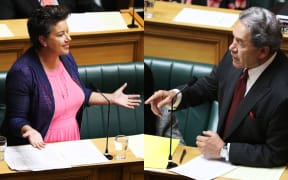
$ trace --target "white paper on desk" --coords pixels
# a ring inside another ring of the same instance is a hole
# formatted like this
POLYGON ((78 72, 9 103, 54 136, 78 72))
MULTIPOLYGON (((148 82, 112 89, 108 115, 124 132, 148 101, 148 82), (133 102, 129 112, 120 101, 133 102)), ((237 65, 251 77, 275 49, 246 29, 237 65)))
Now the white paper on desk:
POLYGON ((68 17, 67 22, 69 27, 69 31, 72 32, 89 32, 98 31, 113 30, 117 30, 128 29, 127 25, 124 20, 120 12, 88 12, 86 13, 73 13, 68 17))
POLYGON ((194 179, 209 180, 210 180, 223 175, 232 170, 236 168, 238 166, 231 165, 230 163, 217 160, 208 160, 201 155, 197 157, 184 164, 174 168, 169 169, 169 170, 174 172, 194 179))
POLYGON ((224 175, 223 177, 232 179, 251 180, 279 180, 286 167, 268 168, 259 168, 249 167, 239 166, 239 167, 224 175))
POLYGON ((140 134, 138 135, 134 135, 128 136, 129 140, 128 145, 131 150, 135 156, 139 158, 143 158, 144 160, 144 134, 140 134))
POLYGON ((9 146, 5 151, 5 160, 10 168, 16 170, 30 170, 34 171, 54 169, 67 168, 74 166, 78 166, 83 165, 100 163, 108 161, 104 155, 97 148, 90 140, 82 140, 80 141, 71 141, 63 142, 48 144, 41 150, 34 148, 30 145, 16 146, 9 146))
POLYGON ((95 164, 104 162, 108 162, 108 160, 98 149, 91 141, 92 140, 82 140, 80 141, 70 141, 58 143, 53 144, 53 147, 62 154, 63 158, 72 166, 78 166, 82 165, 95 164))
POLYGON ((203 10, 188 8, 183 8, 174 19, 173 21, 180 22, 197 24, 204 25, 220 27, 224 27, 229 28, 233 26, 233 25, 237 20, 239 15, 237 14, 228 13, 211 11, 203 10))
POLYGON ((0 24, 0 37, 11 37, 15 35, 10 31, 10 30, 6 24, 0 24))
POLYGON ((5 151, 5 160, 9 167, 14 170, 30 170, 34 171, 45 170, 53 169, 68 168, 72 166, 66 161, 65 160, 61 155, 57 152, 50 146, 46 146, 45 148, 40 150, 31 146, 32 145, 25 145, 23 146, 15 146, 7 147, 5 151))

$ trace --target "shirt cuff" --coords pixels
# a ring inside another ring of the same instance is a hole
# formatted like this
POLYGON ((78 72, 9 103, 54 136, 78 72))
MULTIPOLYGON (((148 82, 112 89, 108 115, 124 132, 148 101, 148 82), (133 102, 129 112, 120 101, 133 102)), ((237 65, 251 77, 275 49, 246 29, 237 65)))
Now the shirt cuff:
POLYGON ((227 154, 228 152, 226 161, 229 161, 229 153, 230 147, 230 143, 227 143, 227 154))
MULTIPOLYGON (((176 110, 178 107, 182 99, 182 94, 179 89, 173 89, 170 91, 174 91, 177 95, 173 104, 173 110, 176 110)), ((171 105, 170 108, 171 110, 171 105)))

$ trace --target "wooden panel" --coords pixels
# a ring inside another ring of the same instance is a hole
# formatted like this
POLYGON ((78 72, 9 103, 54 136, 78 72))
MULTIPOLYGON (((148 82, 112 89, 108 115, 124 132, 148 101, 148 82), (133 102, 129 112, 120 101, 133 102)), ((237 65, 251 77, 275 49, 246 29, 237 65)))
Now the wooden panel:
POLYGON ((8 41, 2 40, 4 41, 0 41, 0 71, 6 70, 9 69, 12 64, 17 58, 18 57, 23 54, 25 50, 29 47, 30 43, 28 40, 18 40, 8 41))
POLYGON ((133 44, 118 44, 120 45, 116 45, 102 46, 104 45, 96 46, 75 47, 71 47, 71 51, 78 65, 98 64, 105 63, 115 63, 120 61, 124 62, 133 61, 133 54, 129 53, 134 50, 133 49, 133 44))
POLYGON ((219 60, 224 54, 227 49, 228 43, 228 39, 226 35, 219 33, 215 35, 215 33, 207 32, 202 32, 190 30, 185 30, 174 28, 173 32, 169 31, 163 32, 166 27, 156 29, 155 27, 151 27, 151 29, 149 25, 146 25, 145 33, 145 37, 144 48, 145 56, 151 56, 168 58, 172 58, 181 60, 196 61, 211 64, 217 64, 219 60))
POLYGON ((105 180, 103 179, 116 180, 122 179, 120 178, 122 175, 122 170, 121 166, 111 166, 113 167, 105 168, 99 168, 99 170, 98 171, 102 173, 98 173, 97 179, 101 180, 101 179, 105 180))
POLYGON ((282 43, 281 48, 288 57, 288 35, 286 34, 284 34, 284 38, 282 43))
POLYGON ((144 163, 143 165, 133 166, 128 166, 124 167, 123 171, 123 175, 122 180, 143 180, 144 178, 144 163))

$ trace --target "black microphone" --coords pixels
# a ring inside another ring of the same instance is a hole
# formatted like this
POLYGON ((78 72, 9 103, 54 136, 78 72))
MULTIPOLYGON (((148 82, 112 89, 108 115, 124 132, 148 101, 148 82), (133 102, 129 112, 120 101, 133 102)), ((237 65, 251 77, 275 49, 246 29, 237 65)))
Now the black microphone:
POLYGON ((106 146, 105 150, 104 155, 108 160, 112 160, 113 158, 113 156, 108 153, 108 146, 109 136, 110 116, 110 107, 111 103, 109 99, 93 84, 92 83, 90 84, 92 88, 96 90, 97 92, 101 94, 101 95, 108 103, 107 121, 106 134, 106 146))
POLYGON ((131 24, 127 25, 127 27, 132 28, 136 28, 139 26, 135 24, 135 19, 134 15, 135 13, 134 0, 131 2, 133 3, 132 6, 133 13, 132 16, 132 20, 131 24))
POLYGON ((172 120, 174 108, 174 102, 178 94, 181 93, 187 88, 193 85, 197 80, 197 78, 193 76, 191 80, 186 84, 174 95, 172 99, 170 113, 171 111, 170 118, 171 118, 170 121, 170 149, 168 159, 167 169, 173 168, 178 166, 177 164, 172 161, 172 151, 171 153, 172 149, 172 120))

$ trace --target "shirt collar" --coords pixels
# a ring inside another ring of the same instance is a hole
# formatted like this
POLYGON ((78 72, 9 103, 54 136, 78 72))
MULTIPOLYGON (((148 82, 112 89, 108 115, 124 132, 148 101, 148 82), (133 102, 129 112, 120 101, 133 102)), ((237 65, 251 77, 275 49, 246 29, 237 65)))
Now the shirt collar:
POLYGON ((254 84, 261 74, 272 62, 275 58, 277 54, 277 52, 275 52, 267 61, 259 66, 256 67, 251 69, 248 69, 248 78, 246 86, 246 92, 245 94, 249 93, 248 92, 254 84))
POLYGON ((275 58, 277 54, 277 52, 275 52, 267 61, 259 66, 256 67, 248 70, 249 79, 250 77, 253 78, 254 76, 255 80, 256 82, 256 80, 261 74, 272 62, 275 58))

